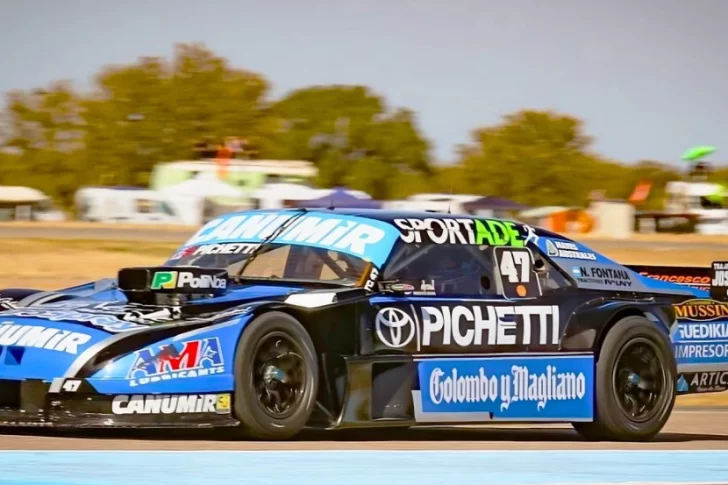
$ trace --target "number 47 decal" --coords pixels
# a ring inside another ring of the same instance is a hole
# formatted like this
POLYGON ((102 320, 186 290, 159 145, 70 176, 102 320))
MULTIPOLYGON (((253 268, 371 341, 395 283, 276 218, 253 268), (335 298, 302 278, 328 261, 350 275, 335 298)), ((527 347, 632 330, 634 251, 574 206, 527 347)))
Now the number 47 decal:
POLYGON ((529 283, 531 280, 531 257, 529 252, 525 251, 503 250, 499 266, 502 277, 507 277, 509 283, 529 283))
POLYGON ((494 252, 500 278, 501 288, 504 296, 509 299, 516 298, 536 298, 541 296, 541 287, 539 279, 536 276, 533 265, 533 257, 530 249, 525 248, 496 247, 494 252))

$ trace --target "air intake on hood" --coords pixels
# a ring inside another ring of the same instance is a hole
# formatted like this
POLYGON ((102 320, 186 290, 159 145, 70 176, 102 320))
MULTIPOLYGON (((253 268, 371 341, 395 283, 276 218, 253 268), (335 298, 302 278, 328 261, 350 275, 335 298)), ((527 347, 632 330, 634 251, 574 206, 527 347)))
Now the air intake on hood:
POLYGON ((129 301, 147 304, 177 304, 195 297, 207 297, 225 294, 229 283, 228 273, 225 269, 190 267, 176 267, 127 268, 120 270, 118 274, 118 286, 126 294, 129 301))

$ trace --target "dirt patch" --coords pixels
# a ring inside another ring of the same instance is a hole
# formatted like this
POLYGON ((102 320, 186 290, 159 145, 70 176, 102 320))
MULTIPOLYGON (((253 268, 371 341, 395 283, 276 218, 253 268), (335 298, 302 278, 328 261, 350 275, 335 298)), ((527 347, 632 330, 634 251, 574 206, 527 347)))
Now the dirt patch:
POLYGON ((164 262, 174 249, 173 245, 103 241, 90 241, 74 240, 64 241, 42 240, 13 240, 9 239, 2 242, 3 250, 0 256, 0 287, 25 287, 49 290, 67 287, 106 277, 114 277, 120 268, 134 266, 157 265, 164 262))

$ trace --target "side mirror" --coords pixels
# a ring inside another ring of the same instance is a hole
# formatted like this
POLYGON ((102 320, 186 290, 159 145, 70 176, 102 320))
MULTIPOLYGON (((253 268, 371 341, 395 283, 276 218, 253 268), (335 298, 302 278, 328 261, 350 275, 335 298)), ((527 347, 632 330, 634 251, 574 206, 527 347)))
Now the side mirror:
POLYGON ((389 291, 394 293, 403 294, 410 294, 415 291, 415 287, 409 284, 399 282, 395 280, 396 281, 381 281, 379 284, 380 289, 383 291, 389 291))
POLYGON ((482 275, 480 278, 480 284, 482 289, 486 291, 486 292, 491 290, 491 279, 486 275, 482 275))

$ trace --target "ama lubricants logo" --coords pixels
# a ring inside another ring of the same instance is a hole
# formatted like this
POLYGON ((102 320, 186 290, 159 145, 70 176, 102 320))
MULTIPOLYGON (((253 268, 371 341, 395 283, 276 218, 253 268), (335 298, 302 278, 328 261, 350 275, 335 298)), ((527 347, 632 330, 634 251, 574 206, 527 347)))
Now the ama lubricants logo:
POLYGON ((219 339, 217 337, 209 338, 159 346, 157 351, 149 347, 135 352, 134 360, 127 377, 130 382, 130 387, 134 387, 174 379, 199 377, 224 373, 224 363, 219 339))

